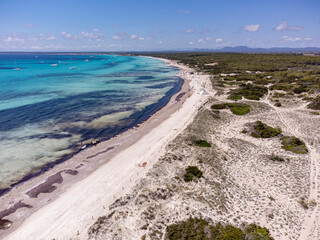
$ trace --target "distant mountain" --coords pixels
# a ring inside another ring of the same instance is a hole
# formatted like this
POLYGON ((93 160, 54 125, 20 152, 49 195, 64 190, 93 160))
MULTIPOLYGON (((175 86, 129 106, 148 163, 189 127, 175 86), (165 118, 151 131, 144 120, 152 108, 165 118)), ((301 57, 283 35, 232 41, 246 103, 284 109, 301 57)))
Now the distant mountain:
POLYGON ((250 48, 246 46, 238 46, 234 47, 225 47, 221 49, 195 49, 192 51, 209 52, 225 52, 244 53, 311 53, 320 52, 320 48, 316 47, 296 48, 290 48, 286 47, 280 48, 282 47, 264 48, 250 48))

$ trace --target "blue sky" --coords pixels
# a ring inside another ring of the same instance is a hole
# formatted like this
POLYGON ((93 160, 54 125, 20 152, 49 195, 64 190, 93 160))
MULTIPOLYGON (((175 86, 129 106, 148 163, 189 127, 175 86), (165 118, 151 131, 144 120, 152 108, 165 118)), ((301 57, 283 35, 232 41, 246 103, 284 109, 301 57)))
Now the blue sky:
POLYGON ((245 45, 251 47, 307 47, 311 46, 320 47, 320 0, 177 0, 46 0, 0 0, 0 51, 114 51, 167 49, 220 48, 227 46, 234 46, 245 45))

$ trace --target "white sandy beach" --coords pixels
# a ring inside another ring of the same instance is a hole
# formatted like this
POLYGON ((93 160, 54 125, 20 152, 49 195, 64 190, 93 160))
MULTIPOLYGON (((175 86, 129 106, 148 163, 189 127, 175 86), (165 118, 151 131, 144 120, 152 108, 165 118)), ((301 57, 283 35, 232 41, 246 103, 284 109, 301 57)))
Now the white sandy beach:
MULTIPOLYGON (((209 84, 208 76, 201 75, 189 75, 190 69, 184 69, 180 74, 187 81, 178 94, 184 92, 184 99, 178 103, 173 97, 166 107, 155 114, 138 128, 132 129, 118 137, 121 141, 116 138, 111 141, 107 141, 77 154, 70 162, 76 162, 81 172, 81 161, 85 165, 91 155, 90 162, 96 161, 104 164, 87 176, 79 174, 80 181, 72 180, 73 176, 64 172, 60 173, 68 184, 52 193, 40 193, 38 198, 30 199, 26 196, 26 192, 31 189, 29 185, 19 186, 17 191, 22 191, 19 195, 24 202, 33 206, 39 204, 38 209, 24 220, 26 208, 19 209, 7 218, 13 222, 12 230, 3 238, 7 240, 12 239, 86 239, 88 229, 102 214, 106 214, 109 206, 115 199, 129 191, 134 184, 145 175, 146 171, 164 154, 166 144, 177 136, 193 119, 201 105, 208 99, 209 95, 200 94, 203 84, 209 84), (147 162, 146 169, 137 166, 143 162, 147 162), (115 147, 119 150, 104 151, 109 147, 115 147), (111 157, 107 164, 102 162, 111 157), (193 89, 189 92, 188 85, 193 89), (133 145, 129 142, 133 140, 133 145), (50 194, 55 196, 50 198, 50 194)), ((55 168, 58 170, 70 168, 69 163, 55 168)), ((15 195, 14 188, 2 202, 15 195)), ((47 174, 41 177, 44 181, 47 174)))

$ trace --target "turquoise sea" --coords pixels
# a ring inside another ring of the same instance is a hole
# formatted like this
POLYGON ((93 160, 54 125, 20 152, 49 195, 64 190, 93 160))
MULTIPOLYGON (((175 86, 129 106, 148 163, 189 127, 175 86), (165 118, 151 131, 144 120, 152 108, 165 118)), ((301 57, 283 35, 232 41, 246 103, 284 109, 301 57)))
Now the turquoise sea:
POLYGON ((176 76, 178 69, 167 65, 162 61, 145 57, 106 55, 72 55, 0 54, 0 194, 5 189, 66 159, 76 153, 83 145, 95 140, 105 140, 112 137, 145 120, 167 103, 172 95, 179 91, 183 80, 176 76))

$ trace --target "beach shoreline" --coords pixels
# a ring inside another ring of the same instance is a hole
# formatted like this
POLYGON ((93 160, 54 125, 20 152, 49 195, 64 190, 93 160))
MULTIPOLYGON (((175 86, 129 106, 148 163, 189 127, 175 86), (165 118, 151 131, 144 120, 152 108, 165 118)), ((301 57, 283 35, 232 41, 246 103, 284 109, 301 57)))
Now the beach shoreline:
POLYGON ((124 193, 145 173, 144 168, 139 168, 138 163, 147 162, 147 168, 153 165, 163 152, 166 144, 182 131, 195 114, 200 106, 208 97, 197 93, 203 88, 190 77, 185 77, 193 70, 162 58, 169 65, 181 68, 180 76, 185 80, 179 92, 172 96, 168 103, 140 125, 104 142, 80 152, 67 161, 57 165, 52 169, 32 179, 17 186, 0 198, 0 202, 3 207, 0 211, 0 218, 9 220, 13 223, 11 227, 0 231, 0 238, 11 239, 16 239, 22 236, 29 236, 29 239, 41 239, 49 236, 58 239, 63 239, 79 235, 80 239, 84 237, 88 228, 111 202, 124 193), (95 206, 89 216, 80 216, 72 210, 88 208, 88 201, 94 202, 95 206), (67 210, 60 212, 59 221, 50 222, 54 217, 45 214, 56 214, 56 207, 60 208, 69 206, 67 210), (88 196, 85 204, 81 199, 87 188, 88 196), (63 229, 64 219, 72 225, 63 229), (174 123, 177 119, 183 120, 181 127, 174 123), (104 200, 98 198, 107 194, 104 200), (104 170, 111 175, 105 176, 104 170), (51 219, 45 222, 39 219, 51 219), (134 158, 128 162, 126 158, 134 158), (89 197, 90 193, 94 195, 89 197), (69 197, 78 195, 78 197, 69 197), (140 155, 136 154, 140 151, 140 155))

